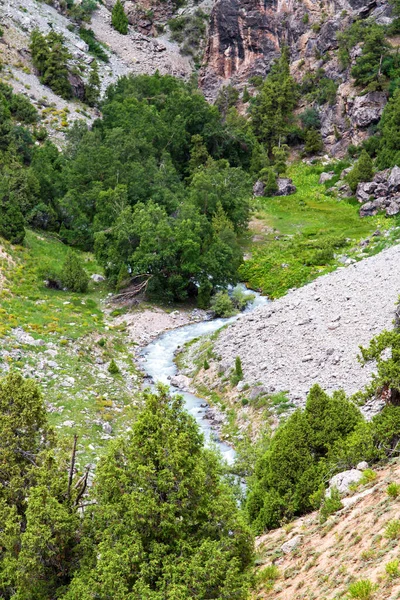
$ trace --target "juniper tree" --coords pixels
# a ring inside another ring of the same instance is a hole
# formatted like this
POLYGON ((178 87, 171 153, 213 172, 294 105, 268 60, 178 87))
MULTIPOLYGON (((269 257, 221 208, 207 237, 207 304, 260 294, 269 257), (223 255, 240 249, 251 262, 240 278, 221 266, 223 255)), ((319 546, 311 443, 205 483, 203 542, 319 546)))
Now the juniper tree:
POLYGON ((120 33, 124 35, 128 34, 128 26, 129 22, 124 10, 121 0, 117 0, 112 10, 112 26, 120 33))

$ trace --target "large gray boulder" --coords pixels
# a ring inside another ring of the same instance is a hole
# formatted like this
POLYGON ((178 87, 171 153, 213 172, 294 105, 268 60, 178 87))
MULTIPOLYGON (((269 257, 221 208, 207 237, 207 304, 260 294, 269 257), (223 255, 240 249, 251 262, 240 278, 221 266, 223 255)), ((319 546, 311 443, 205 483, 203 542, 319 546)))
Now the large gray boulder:
POLYGON ((329 481, 329 487, 327 493, 328 495, 332 489, 332 488, 336 488, 341 495, 346 495, 350 490, 350 486, 359 482, 362 476, 362 471, 358 469, 351 469, 333 476, 329 481))
POLYGON ((264 191, 265 187, 264 183, 260 180, 257 180, 254 185, 253 188, 253 195, 256 197, 260 197, 264 195, 264 191))
POLYGON ((331 180, 335 175, 334 171, 329 171, 331 172, 322 172, 319 179, 319 184, 323 184, 327 181, 331 180))
POLYGON ((352 113, 352 121, 359 127, 364 128, 374 123, 378 122, 382 114, 385 105, 387 101, 387 94, 384 92, 371 92, 362 96, 357 96, 354 100, 351 113, 352 113))
POLYGON ((278 178, 277 181, 278 189, 275 193, 274 195, 279 196, 287 196, 293 194, 297 191, 297 189, 290 178, 278 178))
POLYGON ((391 171, 390 175, 388 179, 388 184, 389 190, 391 193, 396 192, 400 190, 400 167, 396 166, 394 166, 391 171))

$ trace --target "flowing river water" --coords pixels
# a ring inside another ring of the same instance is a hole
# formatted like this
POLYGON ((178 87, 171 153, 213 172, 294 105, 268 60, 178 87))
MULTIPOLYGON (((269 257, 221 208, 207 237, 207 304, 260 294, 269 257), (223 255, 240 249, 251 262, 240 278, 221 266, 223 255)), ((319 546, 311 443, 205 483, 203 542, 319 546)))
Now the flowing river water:
MULTIPOLYGON (((217 446, 222 455, 230 465, 235 459, 235 452, 233 448, 219 438, 213 430, 211 421, 206 416, 207 404, 204 399, 193 394, 179 390, 170 384, 170 379, 177 374, 177 368, 174 359, 177 348, 196 338, 212 333, 224 326, 235 321, 239 315, 228 318, 222 318, 191 324, 166 332, 145 347, 141 354, 141 367, 148 377, 155 383, 159 382, 170 385, 171 393, 183 396, 186 408, 195 418, 205 436, 206 444, 212 443, 217 446)), ((248 290, 243 286, 245 293, 256 296, 246 309, 247 313, 258 307, 268 303, 268 299, 255 292, 248 290)))

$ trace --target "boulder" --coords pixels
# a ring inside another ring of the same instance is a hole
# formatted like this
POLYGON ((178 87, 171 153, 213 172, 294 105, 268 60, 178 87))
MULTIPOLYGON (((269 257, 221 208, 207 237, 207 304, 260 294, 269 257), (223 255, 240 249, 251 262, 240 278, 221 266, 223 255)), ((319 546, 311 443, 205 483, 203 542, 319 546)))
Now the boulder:
POLYGON ((348 168, 343 169, 340 176, 340 179, 344 179, 350 172, 352 169, 352 167, 348 167, 348 168))
POLYGON ((92 274, 91 276, 91 280, 95 282, 95 283, 99 283, 105 281, 105 277, 99 274, 92 274))
POLYGON ((341 198, 349 198, 353 196, 353 192, 348 184, 342 184, 336 187, 338 196, 341 198))
POLYGON ((371 201, 364 204, 363 204, 359 211, 360 217, 371 216, 373 216, 377 214, 378 210, 378 208, 375 201, 371 201))
POLYGON ((256 197, 260 197, 264 195, 264 191, 265 187, 263 182, 261 180, 257 180, 254 185, 253 188, 253 195, 256 197))
POLYGON ((386 209, 386 212, 387 216, 393 216, 399 213, 400 211, 400 207, 399 203, 395 202, 396 201, 391 201, 389 205, 386 209))
POLYGON ((388 179, 388 187, 390 192, 396 192, 400 190, 400 169, 398 166, 394 166, 392 170, 388 179))
POLYGON ((297 190, 291 179, 287 178, 278 178, 277 181, 278 189, 275 193, 274 195, 279 196, 287 196, 292 194, 296 192, 297 190))
POLYGON ((358 463, 356 469, 362 471, 363 471, 369 468, 369 466, 367 462, 366 461, 362 461, 358 463))
POLYGON ((351 112, 353 122, 359 127, 364 128, 374 123, 378 122, 382 114, 385 105, 387 101, 387 94, 384 92, 371 92, 362 96, 357 96, 354 100, 351 112))
POLYGON ((334 171, 329 171, 331 172, 322 172, 319 179, 319 184, 321 185, 325 183, 327 181, 331 180, 335 175, 334 171))
POLYGON ((362 182, 358 184, 356 192, 356 197, 359 202, 367 202, 374 193, 377 187, 377 183, 372 181, 373 182, 362 182))
POLYGON ((250 401, 251 401, 255 400, 261 396, 267 395, 269 393, 269 389, 265 386, 257 386, 252 389, 252 390, 248 392, 247 396, 250 401))
POLYGON ((297 548, 300 544, 302 539, 302 535, 298 535, 294 536, 286 542, 281 546, 281 550, 284 554, 288 554, 290 553, 297 548))
POLYGON ((340 494, 346 495, 350 490, 350 486, 359 482, 362 476, 362 471, 358 469, 351 469, 333 476, 329 481, 329 487, 327 493, 331 493, 330 492, 332 488, 336 488, 340 494))

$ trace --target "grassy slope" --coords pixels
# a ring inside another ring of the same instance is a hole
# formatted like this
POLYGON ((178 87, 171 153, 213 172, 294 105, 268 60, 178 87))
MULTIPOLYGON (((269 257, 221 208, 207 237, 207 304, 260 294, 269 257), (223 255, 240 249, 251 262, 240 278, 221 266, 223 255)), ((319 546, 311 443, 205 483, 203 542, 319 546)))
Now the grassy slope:
MULTIPOLYGON (((355 245, 362 239, 367 238, 378 229, 382 232, 393 227, 396 221, 380 216, 361 219, 358 213, 360 204, 353 200, 338 200, 327 193, 325 186, 318 184, 319 175, 325 169, 321 167, 311 167, 303 163, 296 163, 290 167, 288 173, 297 187, 297 193, 287 197, 261 198, 256 201, 252 230, 257 234, 247 246, 250 256, 242 269, 243 277, 253 289, 260 289, 266 294, 274 298, 283 295, 289 288, 301 286, 321 274, 334 269, 338 266, 337 256, 345 254, 359 259, 360 249, 355 249, 355 245)), ((372 238, 371 243, 364 255, 372 252, 375 245, 381 243, 379 238, 372 238)), ((343 165, 339 165, 335 168, 339 171, 343 165)))
MULTIPOLYGON (((75 432, 79 437, 79 451, 84 462, 96 460, 110 435, 104 430, 104 424, 109 421, 115 434, 120 429, 135 403, 133 397, 139 386, 139 379, 132 357, 132 350, 122 328, 115 328, 104 322, 101 306, 108 292, 103 284, 91 284, 88 294, 78 294, 48 289, 44 284, 44 273, 48 270, 59 270, 68 250, 60 241, 44 235, 28 232, 24 247, 13 247, 5 242, 0 243, 4 251, 0 255, 2 280, 0 288, 0 368, 4 372, 10 368, 21 371, 24 375, 35 378, 42 387, 49 410, 49 420, 62 434, 71 438, 75 432), (43 344, 37 346, 21 343, 12 330, 17 327, 21 328, 43 344), (112 376, 107 370, 112 357, 116 361, 122 373, 112 376)), ((88 274, 100 271, 91 254, 81 254, 88 274)))
POLYGON ((343 509, 328 519, 326 523, 320 525, 318 512, 308 515, 281 528, 263 535, 257 540, 258 556, 258 585, 253 597, 258 599, 289 600, 331 600, 351 597, 347 594, 350 584, 362 580, 370 580, 375 588, 373 595, 359 595, 354 597, 377 600, 393 600, 400 597, 400 570, 391 578, 386 571, 386 564, 399 559, 399 533, 391 540, 385 535, 388 522, 399 519, 399 498, 391 499, 386 492, 389 482, 400 482, 400 465, 398 459, 377 472, 377 480, 357 489, 354 496, 356 503, 343 509), (297 535, 301 535, 301 542, 295 550, 285 556, 281 549, 282 544, 297 535), (272 562, 276 565, 275 569, 270 568, 272 562))

